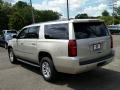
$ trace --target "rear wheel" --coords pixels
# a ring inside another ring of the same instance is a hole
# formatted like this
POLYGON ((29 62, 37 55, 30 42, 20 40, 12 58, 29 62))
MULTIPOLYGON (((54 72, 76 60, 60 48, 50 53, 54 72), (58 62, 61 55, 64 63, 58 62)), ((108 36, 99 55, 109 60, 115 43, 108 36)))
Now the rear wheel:
POLYGON ((41 60, 41 66, 40 64, 41 68, 41 72, 43 76, 43 77, 46 81, 53 82, 51 81, 55 80, 56 74, 56 72, 52 61, 51 58, 47 57, 43 57, 41 60))
POLYGON ((15 64, 17 62, 17 58, 15 56, 12 48, 10 48, 8 54, 9 52, 9 59, 11 63, 15 64))

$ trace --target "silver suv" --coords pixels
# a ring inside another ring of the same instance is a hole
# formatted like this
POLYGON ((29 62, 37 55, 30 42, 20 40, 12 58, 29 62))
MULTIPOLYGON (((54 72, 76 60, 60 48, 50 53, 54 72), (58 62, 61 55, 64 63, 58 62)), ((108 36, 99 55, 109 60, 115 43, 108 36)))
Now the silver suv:
POLYGON ((17 36, 13 36, 14 38, 9 42, 8 51, 11 64, 12 63, 16 63, 17 60, 33 65, 41 67, 40 68, 40 70, 45 80, 50 81, 51 81, 55 78, 56 74, 56 72, 60 72, 64 73, 75 74, 87 71, 105 65, 109 63, 113 60, 114 55, 114 51, 112 50, 113 46, 112 36, 111 36, 109 31, 104 24, 105 23, 99 20, 83 19, 81 20, 60 21, 57 21, 43 23, 35 24, 24 27, 17 36))

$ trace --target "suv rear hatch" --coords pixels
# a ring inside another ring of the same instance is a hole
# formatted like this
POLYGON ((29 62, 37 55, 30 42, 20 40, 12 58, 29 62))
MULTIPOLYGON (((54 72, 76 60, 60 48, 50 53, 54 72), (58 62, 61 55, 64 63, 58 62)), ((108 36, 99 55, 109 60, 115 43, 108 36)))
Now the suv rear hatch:
POLYGON ((75 35, 77 46, 77 56, 80 57, 80 61, 86 61, 94 59, 98 59, 99 58, 104 57, 110 54, 112 50, 111 47, 111 38, 110 34, 108 30, 103 22, 98 22, 100 21, 95 22, 91 21, 93 22, 81 22, 77 23, 79 22, 75 23, 75 21, 73 24, 75 35))

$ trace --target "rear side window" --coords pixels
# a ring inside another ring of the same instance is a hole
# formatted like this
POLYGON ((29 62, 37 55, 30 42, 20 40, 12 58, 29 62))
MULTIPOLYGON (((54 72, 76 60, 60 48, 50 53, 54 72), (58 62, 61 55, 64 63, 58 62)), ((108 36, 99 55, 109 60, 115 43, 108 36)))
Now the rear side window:
POLYGON ((45 38, 48 39, 68 39, 69 35, 68 34, 68 24, 64 23, 65 24, 55 24, 49 25, 45 25, 45 38))
POLYGON ((105 25, 104 23, 100 22, 86 22, 88 23, 84 22, 86 23, 73 23, 75 35, 76 39, 81 39, 90 38, 101 37, 109 35, 108 34, 108 30, 105 25))

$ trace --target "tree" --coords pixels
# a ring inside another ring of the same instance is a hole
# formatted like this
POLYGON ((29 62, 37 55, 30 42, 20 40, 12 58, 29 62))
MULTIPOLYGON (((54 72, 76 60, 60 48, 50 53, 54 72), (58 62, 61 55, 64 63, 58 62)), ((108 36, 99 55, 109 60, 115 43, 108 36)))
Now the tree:
POLYGON ((2 6, 3 2, 4 1, 0 0, 0 9, 2 6))
POLYGON ((2 2, 4 1, 0 0, 0 3, 4 3, 2 2))
POLYGON ((7 29, 8 29, 9 17, 11 13, 11 5, 9 3, 3 2, 1 1, 3 0, 0 0, 0 30, 7 29))
POLYGON ((106 23, 104 24, 111 25, 113 21, 113 17, 111 16, 102 16, 98 18, 102 20, 106 23))
POLYGON ((102 13, 102 16, 110 16, 108 11, 106 10, 105 9, 102 13))
POLYGON ((8 18, 4 11, 2 10, 0 10, 0 30, 7 29, 8 27, 8 18))
POLYGON ((40 11, 35 9, 25 2, 21 1, 19 1, 15 4, 13 6, 7 2, 0 0, 0 30, 7 29, 16 29, 18 30, 27 25, 32 24, 32 19, 31 8, 33 8, 35 16, 35 21, 37 22, 41 22, 55 20, 59 19, 60 15, 58 12, 55 12, 51 10, 46 10, 40 11))
MULTIPOLYGON (((113 17, 111 16, 102 16, 98 18, 104 20, 104 22, 108 25, 112 25, 113 23, 113 17)), ((115 18, 115 24, 119 24, 119 19, 115 18)))
MULTIPOLYGON (((14 5, 12 9, 13 9, 13 13, 17 12, 17 13, 21 14, 20 15, 24 20, 24 25, 22 26, 25 26, 31 24, 32 24, 32 19, 31 6, 24 2, 20 1, 18 2, 14 5)), ((59 19, 60 15, 60 14, 51 10, 46 10, 40 11, 33 8, 35 17, 35 21, 36 23, 41 22, 54 20, 59 19)), ((12 25, 11 24, 12 24, 10 19, 10 25, 9 24, 10 28, 12 25)), ((12 16, 14 16, 13 14, 12 16)), ((17 18, 16 19, 17 21, 17 18)))
MULTIPOLYGON (((31 10, 31 6, 29 5, 25 2, 20 1, 16 3, 13 7, 15 11, 15 12, 19 12, 23 17, 25 20, 25 22, 27 25, 32 23, 32 17, 31 10)), ((58 12, 55 12, 51 10, 44 10, 40 11, 33 8, 35 17, 35 21, 37 22, 41 22, 54 20, 59 19, 60 15, 58 12)))
POLYGON ((19 1, 12 7, 18 9, 22 9, 29 6, 26 2, 20 1, 19 1))
POLYGON ((114 16, 119 19, 120 19, 120 6, 116 8, 115 9, 115 15, 114 16))
POLYGON ((15 13, 14 14, 10 16, 9 25, 10 28, 13 29, 20 30, 23 26, 24 28, 25 23, 24 19, 21 15, 21 14, 17 12, 15 13))
POLYGON ((79 14, 75 16, 75 19, 84 19, 88 18, 88 16, 85 12, 84 14, 79 14))
POLYGON ((38 22, 43 22, 48 21, 55 20, 59 19, 60 15, 60 14, 51 10, 46 10, 42 11, 36 10, 35 13, 35 21, 38 22))

